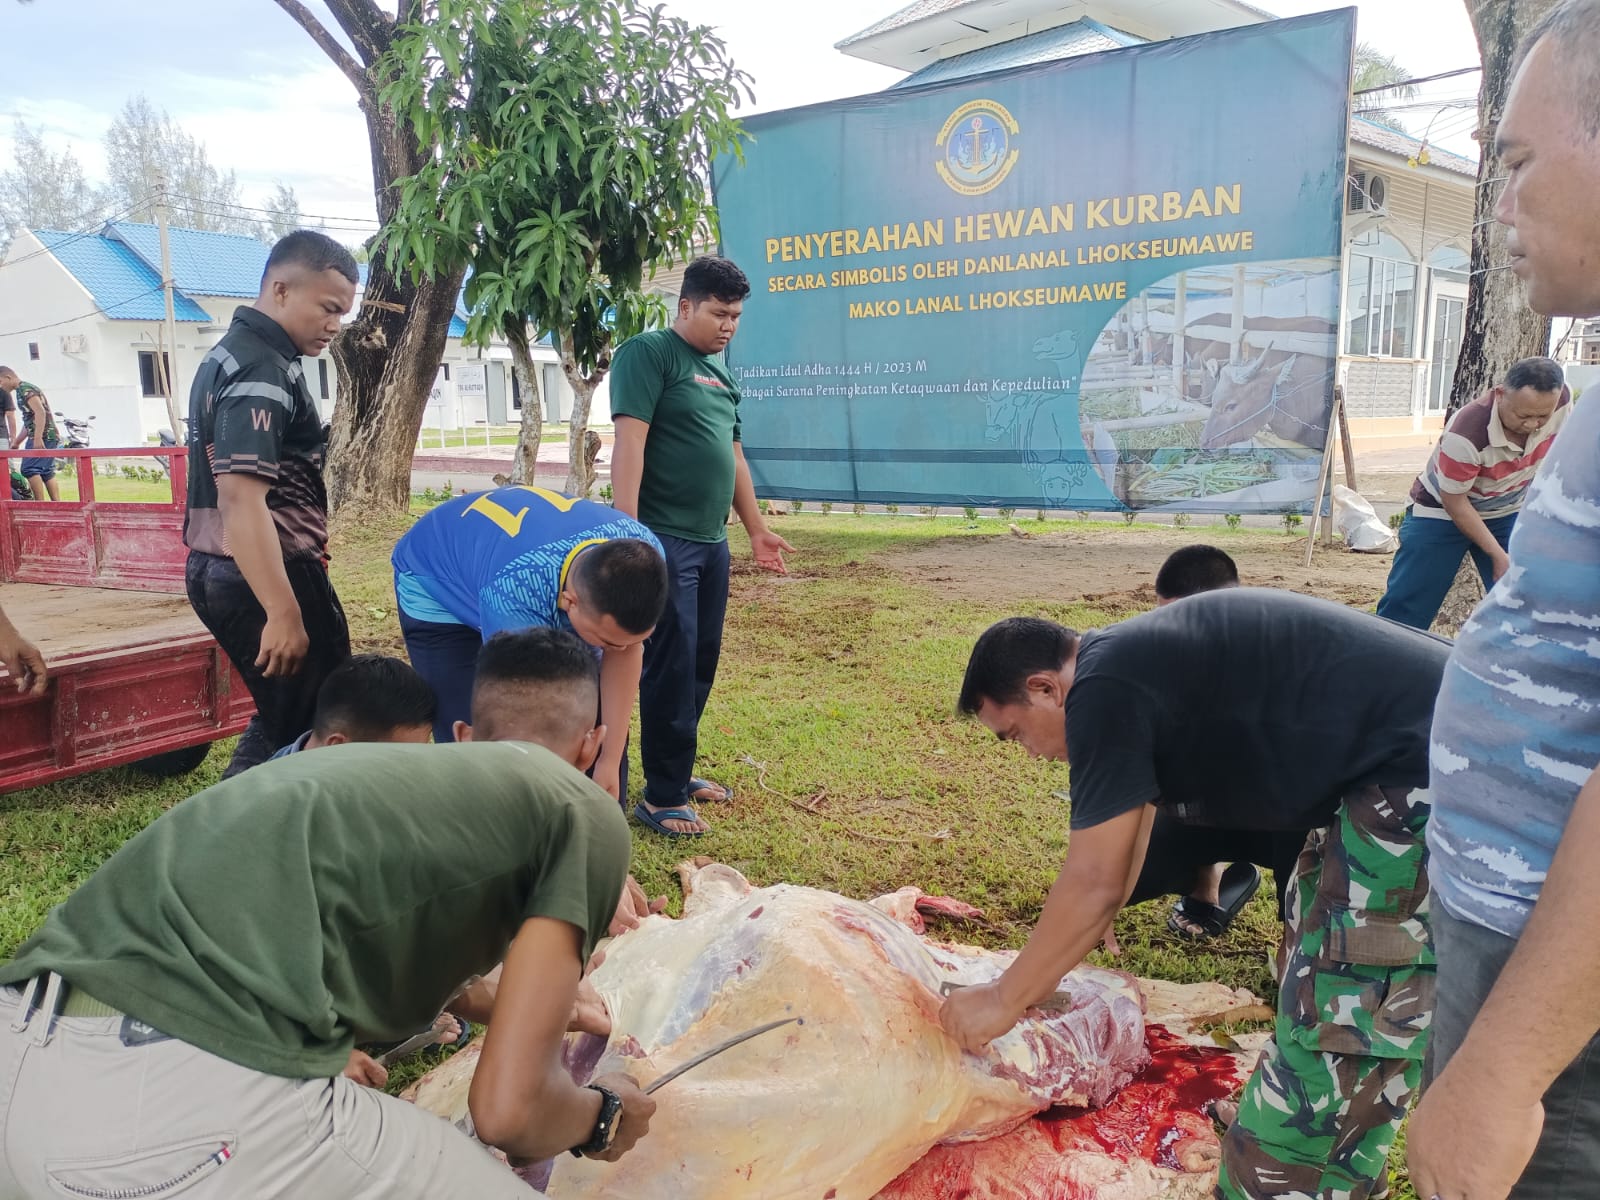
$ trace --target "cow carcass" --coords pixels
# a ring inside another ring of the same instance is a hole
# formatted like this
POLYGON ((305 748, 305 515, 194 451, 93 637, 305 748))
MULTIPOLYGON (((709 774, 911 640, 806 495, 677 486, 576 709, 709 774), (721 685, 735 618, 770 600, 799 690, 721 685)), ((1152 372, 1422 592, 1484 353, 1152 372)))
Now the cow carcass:
MULTIPOLYGON (((869 905, 820 890, 788 886, 754 889, 733 869, 712 863, 685 873, 689 895, 682 920, 654 917, 614 942, 591 979, 613 1013, 612 1037, 569 1036, 566 1064, 579 1081, 617 1069, 645 1084, 734 1034, 787 1016, 804 1018, 710 1059, 656 1093, 657 1111, 648 1137, 615 1165, 564 1156, 529 1178, 556 1198, 647 1196, 664 1200, 868 1200, 893 1183, 893 1197, 945 1198, 917 1182, 917 1165, 936 1146, 1006 1147, 1019 1134, 1074 1144, 1029 1119, 1047 1109, 1068 1119, 1106 1108, 1150 1063, 1140 990, 1131 978, 1114 972, 1083 968, 1062 981, 1073 1000, 1064 1013, 1034 1012, 981 1055, 964 1054, 939 1028, 940 983, 983 983, 1001 972, 1011 956, 926 941, 907 926, 921 920, 905 891, 869 905)), ((1176 1160, 1166 1167, 1141 1161, 1136 1169, 1085 1133, 1078 1169, 1136 1179, 1143 1198, 1201 1196, 1215 1175, 1176 1160), (1185 1187, 1148 1187, 1163 1180, 1190 1181, 1185 1187)), ((413 1087, 410 1098, 449 1120, 463 1121, 476 1044, 456 1055, 413 1087)), ((1003 1161, 979 1154, 961 1160, 969 1174, 1003 1161)), ((1106 1191, 1107 1200, 1135 1192, 1106 1191)))

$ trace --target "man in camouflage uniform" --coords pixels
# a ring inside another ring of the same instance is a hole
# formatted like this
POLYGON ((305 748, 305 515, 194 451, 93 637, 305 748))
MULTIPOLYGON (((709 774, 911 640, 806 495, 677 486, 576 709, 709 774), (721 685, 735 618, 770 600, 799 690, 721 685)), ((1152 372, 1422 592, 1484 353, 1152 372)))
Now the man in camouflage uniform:
POLYGON ((1425 791, 1371 786, 1346 793, 1335 825, 1311 832, 1296 867, 1287 925, 1288 954, 1273 1037, 1247 1086, 1226 1144, 1219 1194, 1229 1199, 1260 1196, 1365 1198, 1383 1195, 1384 1168, 1398 1127, 1418 1086, 1434 1002, 1434 957, 1429 934, 1423 837, 1429 811, 1425 791))
POLYGON ((1385 1160, 1418 1079, 1435 1000, 1423 841, 1427 818, 1428 734, 1449 642, 1336 604, 1276 590, 1230 589, 1196 596, 1082 637, 1047 621, 1014 617, 987 630, 972 652, 959 704, 1004 740, 1020 742, 1030 753, 1071 763, 1071 838, 1068 856, 1026 947, 994 984, 964 989, 944 1002, 940 1022, 965 1048, 974 1050, 1010 1028, 1081 962, 1134 889, 1156 812, 1191 826, 1257 832, 1309 830, 1288 899, 1288 955, 1274 1033, 1225 1140, 1217 1195, 1226 1200, 1370 1200, 1385 1192, 1385 1160))
MULTIPOLYGON (((12 448, 37 449, 54 449, 60 447, 61 441, 51 408, 45 395, 38 387, 25 381, 10 367, 0 366, 0 391, 13 395, 15 407, 21 418, 21 432, 12 436, 12 448)), ((55 477, 55 458, 47 454, 21 458, 19 474, 26 480, 35 500, 59 500, 59 486, 55 477)))

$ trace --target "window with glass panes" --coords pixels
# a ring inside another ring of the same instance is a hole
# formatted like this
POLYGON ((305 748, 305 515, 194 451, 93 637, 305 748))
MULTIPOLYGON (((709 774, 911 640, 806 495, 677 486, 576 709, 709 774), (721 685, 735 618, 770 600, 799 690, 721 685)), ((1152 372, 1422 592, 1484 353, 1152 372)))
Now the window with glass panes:
POLYGON ((1388 234, 1375 234, 1351 246, 1346 281, 1346 353, 1353 356, 1411 358, 1418 354, 1417 317, 1421 271, 1402 244, 1388 234))

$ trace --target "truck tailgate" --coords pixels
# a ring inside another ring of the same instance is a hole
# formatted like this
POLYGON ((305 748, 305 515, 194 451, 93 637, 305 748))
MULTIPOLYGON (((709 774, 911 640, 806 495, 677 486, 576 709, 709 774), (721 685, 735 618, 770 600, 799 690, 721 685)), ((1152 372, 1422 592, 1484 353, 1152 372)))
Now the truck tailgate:
POLYGON ((0 672, 0 792, 29 787, 96 769, 118 765, 237 733, 249 719, 253 703, 223 654, 195 616, 185 596, 166 593, 12 583, 0 588, 0 602, 23 634, 42 649, 50 674, 50 685, 44 697, 19 697, 0 672))

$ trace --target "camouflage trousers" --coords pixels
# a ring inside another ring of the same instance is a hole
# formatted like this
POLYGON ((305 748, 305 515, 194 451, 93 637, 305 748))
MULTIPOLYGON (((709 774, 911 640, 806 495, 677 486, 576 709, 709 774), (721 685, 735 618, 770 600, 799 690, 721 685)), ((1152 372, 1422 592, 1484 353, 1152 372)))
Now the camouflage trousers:
POLYGON ((1274 1033, 1242 1095, 1238 1117, 1224 1139, 1222 1167, 1216 1195, 1224 1200, 1363 1200, 1385 1194, 1387 1156, 1418 1084, 1434 1006, 1435 962, 1429 931, 1424 833, 1429 810, 1427 791, 1371 787, 1347 793, 1335 823, 1308 836, 1288 896, 1288 958, 1280 993, 1274 1033))

